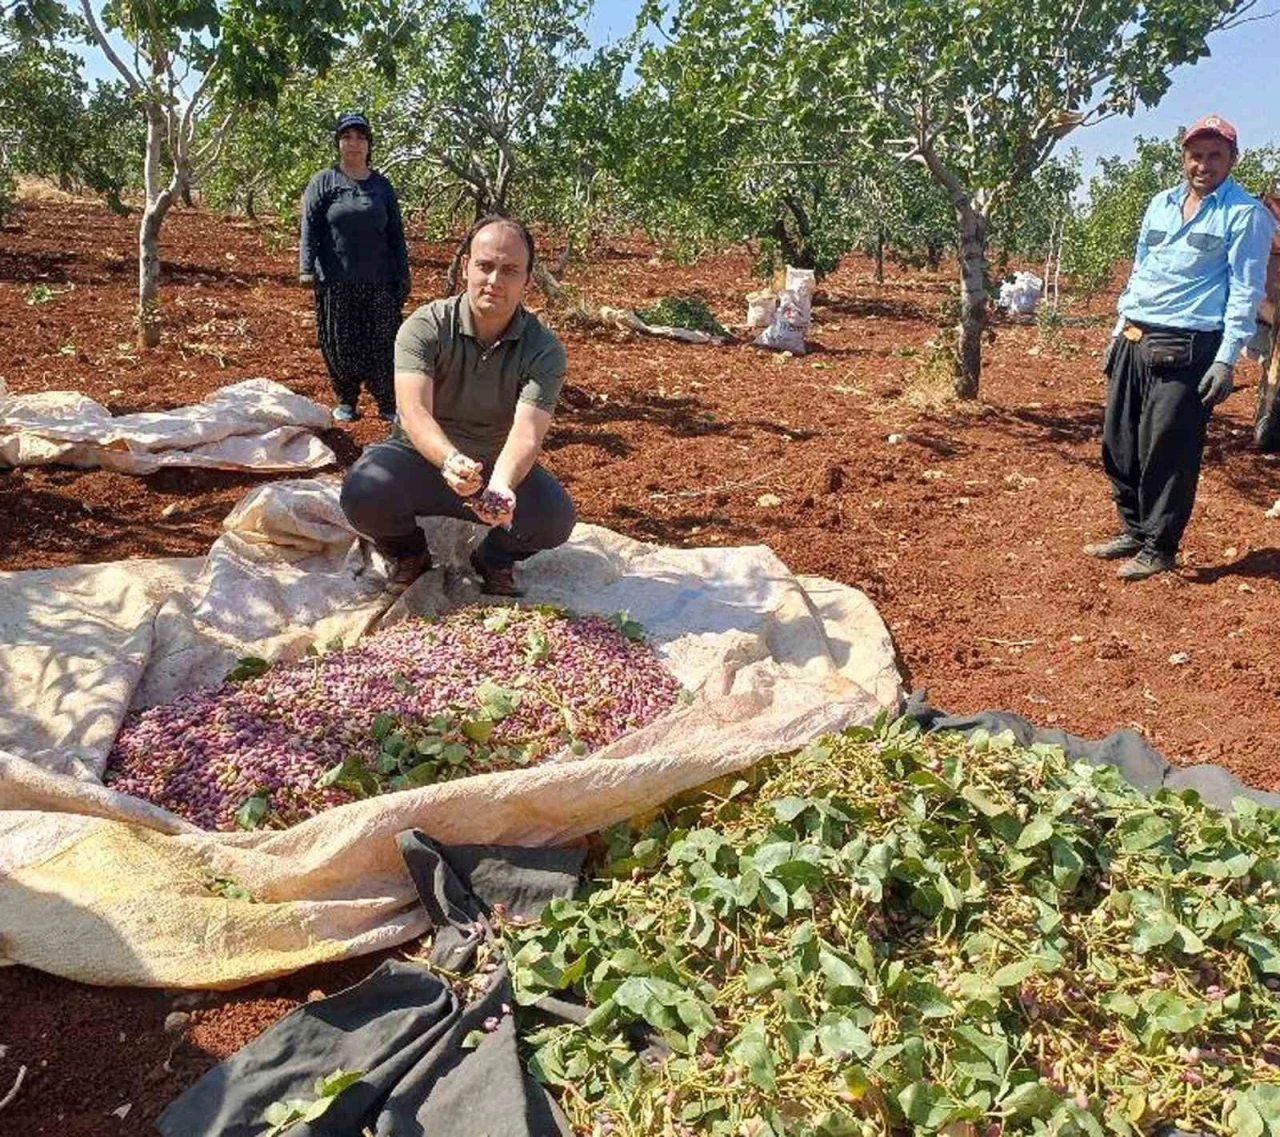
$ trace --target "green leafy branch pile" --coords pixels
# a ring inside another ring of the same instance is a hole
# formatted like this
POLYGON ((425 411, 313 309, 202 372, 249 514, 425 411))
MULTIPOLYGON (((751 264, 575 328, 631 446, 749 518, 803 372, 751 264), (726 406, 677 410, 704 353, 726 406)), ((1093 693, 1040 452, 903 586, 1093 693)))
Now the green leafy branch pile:
POLYGON ((1247 1137, 1280 1134, 1280 815, 1243 800, 1224 816, 1190 794, 1145 796, 1111 768, 1071 763, 1054 747, 1017 748, 1009 736, 925 736, 896 723, 834 737, 669 813, 642 831, 615 828, 601 876, 576 899, 551 903, 538 925, 505 929, 519 1002, 528 1006, 550 992, 572 988, 592 1008, 584 1025, 530 1026, 525 1041, 534 1073, 555 1088, 579 1134, 835 1137, 869 1134, 1138 1134, 1165 1120, 1188 1129, 1247 1137), (648 1024, 658 1045, 638 1054, 622 1033, 632 1023, 648 1024))
POLYGON ((721 337, 728 337, 730 333, 717 321, 705 302, 697 296, 673 296, 662 298, 648 308, 636 310, 636 314, 646 325, 684 328, 721 337))

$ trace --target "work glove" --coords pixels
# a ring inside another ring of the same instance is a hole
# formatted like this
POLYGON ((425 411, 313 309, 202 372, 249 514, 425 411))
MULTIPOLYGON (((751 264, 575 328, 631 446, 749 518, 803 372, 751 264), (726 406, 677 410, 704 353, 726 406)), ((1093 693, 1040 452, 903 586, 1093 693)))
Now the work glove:
POLYGON ((1225 400, 1234 390, 1232 378, 1233 365, 1218 361, 1213 363, 1199 382, 1198 391, 1205 406, 1210 409, 1225 400))
POLYGON ((469 498, 478 493, 482 486, 482 465, 455 449, 446 456, 441 468, 442 475, 451 489, 462 498, 469 498))
POLYGON ((481 521, 491 526, 509 525, 513 518, 515 505, 515 494, 511 488, 497 481, 490 481, 483 491, 468 501, 468 505, 481 521))
POLYGON ((1105 376, 1110 377, 1118 348, 1119 336, 1113 334, 1104 353, 1101 370, 1105 376))

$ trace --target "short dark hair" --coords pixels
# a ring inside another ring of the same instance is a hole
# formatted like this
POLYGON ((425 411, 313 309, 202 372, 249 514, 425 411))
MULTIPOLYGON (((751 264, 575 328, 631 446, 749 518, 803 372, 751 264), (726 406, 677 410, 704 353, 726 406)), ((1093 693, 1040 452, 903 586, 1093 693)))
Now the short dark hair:
POLYGON ((470 256, 472 243, 476 235, 485 228, 498 223, 516 229, 524 241, 528 254, 528 273, 532 275, 535 259, 535 249, 534 240, 528 228, 519 220, 498 214, 489 214, 477 220, 470 228, 463 239, 462 246, 463 255, 470 256))

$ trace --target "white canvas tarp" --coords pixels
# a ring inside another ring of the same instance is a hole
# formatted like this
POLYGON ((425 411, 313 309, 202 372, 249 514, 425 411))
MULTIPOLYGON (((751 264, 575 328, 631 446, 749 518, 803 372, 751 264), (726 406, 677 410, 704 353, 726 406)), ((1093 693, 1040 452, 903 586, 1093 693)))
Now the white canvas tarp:
POLYGON ((285 831, 208 833, 157 807, 106 788, 99 779, 123 714, 220 680, 238 656, 296 657, 312 642, 354 638, 377 623, 481 599, 460 566, 477 527, 445 521, 427 530, 444 569, 426 575, 388 610, 381 565, 365 556, 338 510, 336 479, 260 486, 236 508, 206 559, 138 561, 0 576, 0 957, 91 983, 226 988, 404 941, 424 930, 423 917, 397 851, 395 834, 412 826, 443 842, 562 843, 657 806, 672 795, 898 705, 903 691, 887 629, 865 595, 835 582, 793 575, 766 547, 675 549, 643 544, 601 528, 580 524, 565 547, 536 557, 520 569, 531 601, 559 604, 582 613, 630 612, 695 700, 589 757, 465 779, 346 804, 285 831), (255 901, 227 900, 208 887, 218 878, 235 880, 255 901))
POLYGON ((322 405, 266 378, 255 378, 217 389, 201 403, 168 411, 142 412, 113 416, 107 408, 75 390, 22 395, 11 394, 0 380, 0 467, 56 464, 142 475, 170 466, 287 472, 318 469, 334 463, 335 455, 313 432, 331 426, 329 412, 322 405))

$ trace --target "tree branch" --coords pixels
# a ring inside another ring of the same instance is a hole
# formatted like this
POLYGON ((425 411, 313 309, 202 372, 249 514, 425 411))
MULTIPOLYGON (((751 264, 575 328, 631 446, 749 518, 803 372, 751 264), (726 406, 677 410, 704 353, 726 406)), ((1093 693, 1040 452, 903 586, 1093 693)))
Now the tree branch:
POLYGON ((141 98, 144 94, 142 83, 120 58, 103 31, 92 11, 89 0, 81 0, 81 11, 99 48, 126 82, 131 95, 141 98))

